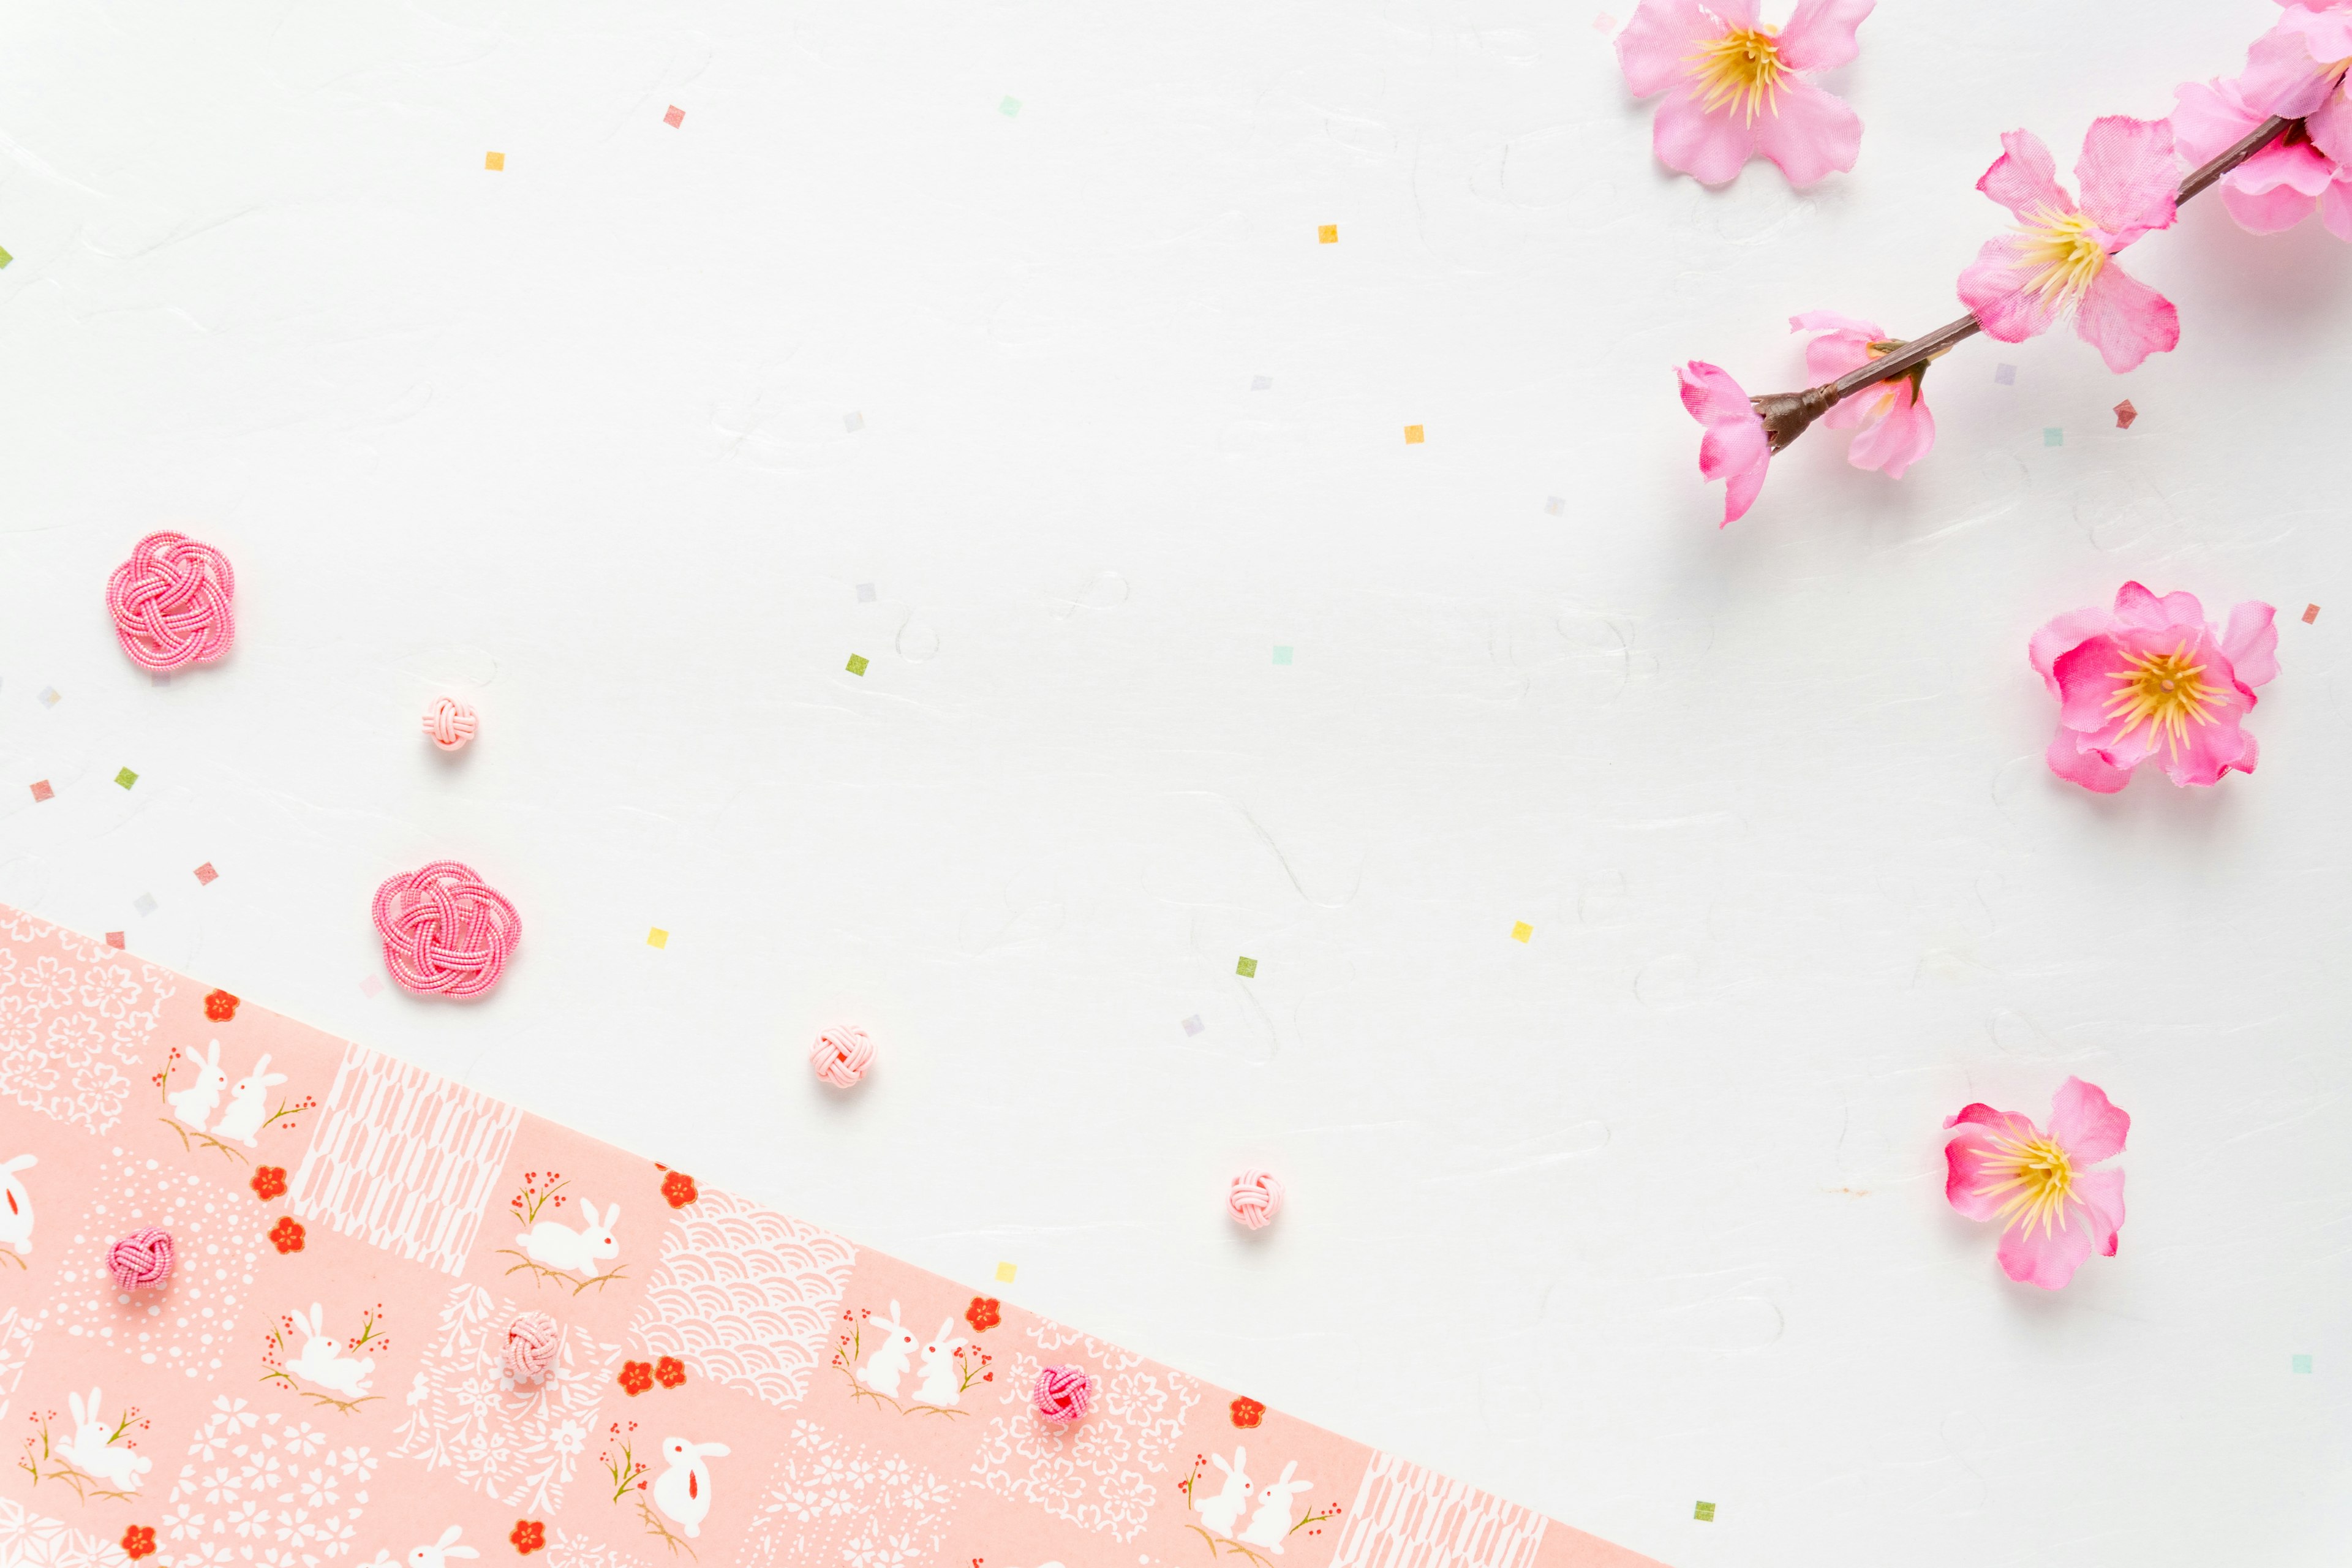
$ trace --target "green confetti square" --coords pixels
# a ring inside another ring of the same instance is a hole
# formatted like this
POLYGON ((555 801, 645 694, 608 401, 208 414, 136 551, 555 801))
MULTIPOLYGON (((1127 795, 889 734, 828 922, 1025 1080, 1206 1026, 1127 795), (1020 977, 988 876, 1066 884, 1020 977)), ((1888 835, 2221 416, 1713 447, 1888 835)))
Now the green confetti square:
POLYGON ((131 789, 140 775, 126 766, 121 769, 115 776, 114 782, 121 787, 126 790, 131 789))
POLYGON ((1008 96, 1000 100, 1000 112, 1007 117, 1015 117, 1020 111, 1023 103, 1018 100, 1008 96))
POLYGON ((2063 443, 2063 435, 2062 427, 2045 427, 2042 432, 2042 436, 2045 447, 2062 447, 2063 443))
POLYGON ((849 657, 845 668, 849 673, 862 677, 869 666, 869 662, 864 656, 854 654, 849 657))
POLYGON ((1695 1510, 1695 1520, 1701 1521, 1714 1521, 1716 1515, 1716 1505, 1709 1501, 1697 1501, 1695 1510))
POLYGON ((1276 646, 1273 650, 1273 663, 1277 666, 1290 666, 1293 662, 1293 648, 1288 646, 1276 646))
POLYGON ((2298 1374, 2310 1374, 2313 1371, 2313 1357, 2308 1354, 2294 1354, 2291 1363, 2293 1373, 2298 1374))
POLYGON ((1255 977, 1257 971, 1257 962, 1255 958, 1244 956, 1239 958, 1236 967, 1236 973, 1243 977, 1255 977))
POLYGON ((0 248, 0 268, 5 268, 14 258, 4 248, 0 248))

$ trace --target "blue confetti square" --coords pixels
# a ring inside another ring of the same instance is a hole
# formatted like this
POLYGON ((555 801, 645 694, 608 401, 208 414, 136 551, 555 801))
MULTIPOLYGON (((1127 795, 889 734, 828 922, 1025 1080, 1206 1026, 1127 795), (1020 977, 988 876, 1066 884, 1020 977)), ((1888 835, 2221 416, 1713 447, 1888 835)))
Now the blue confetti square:
POLYGON ((158 906, 152 894, 142 893, 134 901, 134 908, 141 916, 151 916, 155 912, 158 906))
POLYGON ((1288 646, 1276 646, 1273 650, 1273 663, 1277 666, 1290 666, 1293 662, 1293 648, 1288 646))
POLYGON ((2014 385, 2017 368, 2013 364, 2002 363, 1996 366, 1995 376, 1996 384, 2003 385, 2014 385))
POLYGON ((2059 427, 2045 427, 2042 433, 2045 447, 2057 447, 2063 446, 2063 429, 2059 427))
POLYGON ((2297 1374, 2310 1374, 2313 1371, 2313 1357, 2308 1354, 2294 1354, 2292 1358, 2292 1372, 2297 1374))

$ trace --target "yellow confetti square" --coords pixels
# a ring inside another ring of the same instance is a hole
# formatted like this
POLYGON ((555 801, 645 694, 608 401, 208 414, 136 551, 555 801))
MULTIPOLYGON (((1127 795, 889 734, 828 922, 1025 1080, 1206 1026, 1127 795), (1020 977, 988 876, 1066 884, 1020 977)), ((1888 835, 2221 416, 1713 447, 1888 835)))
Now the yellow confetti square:
POLYGON ((657 949, 666 948, 669 934, 664 928, 650 928, 646 941, 648 945, 657 949))
POLYGON ((1424 440, 1423 426, 1418 425, 1410 425, 1404 427, 1404 439, 1407 444, 1423 444, 1424 440))
POLYGON ((1016 1266, 1010 1262, 1000 1261, 996 1266, 995 1274, 996 1280, 1001 1283, 1010 1284, 1015 1279, 1016 1266))
POLYGON ((1511 931, 1512 939, 1525 944, 1530 940, 1534 928, 1526 921, 1516 921, 1511 931))
POLYGON ((486 155, 484 167, 488 171, 502 171, 505 166, 505 157, 502 152, 488 152, 486 155))
POLYGON ((1324 225, 1318 227, 1318 239, 1319 244, 1336 244, 1339 240, 1337 225, 1324 225))

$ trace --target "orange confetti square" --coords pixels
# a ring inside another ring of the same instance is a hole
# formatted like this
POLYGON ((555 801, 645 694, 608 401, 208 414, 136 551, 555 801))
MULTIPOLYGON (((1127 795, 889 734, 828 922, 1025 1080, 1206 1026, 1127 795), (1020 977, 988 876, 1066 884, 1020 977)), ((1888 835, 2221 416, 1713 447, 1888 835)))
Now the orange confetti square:
POLYGON ((489 152, 486 153, 484 168, 488 171, 502 171, 505 166, 505 154, 501 152, 489 152))
POLYGON ((681 108, 674 105, 668 107, 664 118, 666 123, 673 128, 677 128, 682 125, 684 112, 681 108))
POLYGON ((1407 444, 1424 444, 1424 426, 1418 425, 1410 425, 1404 427, 1404 439, 1407 444))
POLYGON ((105 933, 105 940, 108 946, 119 951, 126 947, 126 937, 123 931, 116 931, 105 933))
POLYGON ((29 789, 36 803, 45 802, 52 798, 54 793, 51 785, 47 780, 40 780, 33 783, 29 789))
POLYGON ((1324 225, 1318 227, 1318 239, 1319 244, 1337 244, 1339 237, 1337 225, 1324 225))
POLYGON ((2114 412, 2118 428, 2128 429, 2137 417, 2137 410, 2128 398, 2115 405, 2114 412))
POLYGON ((206 885, 217 879, 218 874, 210 862, 205 862, 195 868, 194 874, 200 884, 206 885))
POLYGON ((2302 616, 2304 623, 2308 625, 2315 623, 2320 612, 2320 606, 2315 604, 2308 604, 2302 616))

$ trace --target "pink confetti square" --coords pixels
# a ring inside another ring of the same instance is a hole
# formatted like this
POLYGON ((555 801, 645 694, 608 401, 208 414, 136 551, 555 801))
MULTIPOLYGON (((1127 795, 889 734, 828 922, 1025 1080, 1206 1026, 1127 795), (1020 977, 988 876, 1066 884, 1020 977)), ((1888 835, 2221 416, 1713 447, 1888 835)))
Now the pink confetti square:
POLYGON ((41 780, 32 784, 30 787, 31 793, 36 802, 45 802, 52 798, 54 792, 48 781, 41 780))
POLYGON ((681 127, 684 115, 682 108, 673 105, 668 108, 664 117, 665 122, 673 128, 681 127))
POLYGON ((2315 604, 2307 604, 2302 618, 2305 624, 2311 624, 2315 623, 2320 612, 2320 606, 2315 604))
POLYGON ((2114 410, 2118 428, 2128 429, 2132 425, 2137 416, 2137 411, 2130 400, 2126 399, 2116 405, 2114 410))
POLYGON ((210 862, 205 862, 195 868, 194 875, 200 883, 207 885, 217 878, 218 874, 210 862))
POLYGON ((126 945, 125 932, 119 931, 105 932, 105 941, 110 947, 119 951, 124 949, 126 945))
POLYGON ((1603 35, 1613 33, 1617 26, 1616 19, 1610 14, 1605 13, 1596 16, 1592 23, 1593 30, 1603 35))
POLYGON ((359 988, 363 995, 372 999, 383 989, 380 981, 372 974, 362 978, 359 983, 359 988))

